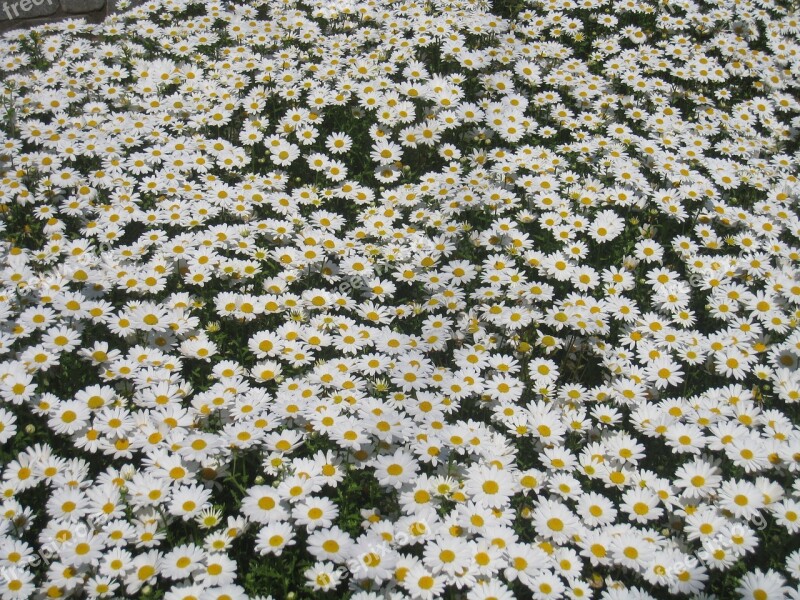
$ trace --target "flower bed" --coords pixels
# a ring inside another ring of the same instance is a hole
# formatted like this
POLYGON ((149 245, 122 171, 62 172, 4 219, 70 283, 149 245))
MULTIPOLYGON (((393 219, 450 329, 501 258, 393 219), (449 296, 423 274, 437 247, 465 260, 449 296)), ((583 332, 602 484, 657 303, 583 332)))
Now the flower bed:
POLYGON ((6 36, 0 47, 3 77, 0 165, 0 441, 3 445, 0 598, 359 598, 776 598, 800 598, 800 453, 798 140, 798 13, 778 2, 552 0, 491 5, 480 1, 263 1, 234 3, 164 0, 110 16, 101 26, 69 21, 6 36))

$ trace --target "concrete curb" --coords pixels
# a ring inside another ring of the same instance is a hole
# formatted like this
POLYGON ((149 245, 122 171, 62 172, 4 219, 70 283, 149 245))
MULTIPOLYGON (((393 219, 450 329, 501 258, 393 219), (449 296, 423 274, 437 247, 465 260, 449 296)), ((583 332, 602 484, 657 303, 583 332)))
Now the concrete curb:
MULTIPOLYGON (((121 12, 117 7, 117 0, 0 0, 0 35, 13 30, 22 30, 71 18, 83 18, 88 23, 102 23, 108 15, 121 12)), ((141 4, 141 1, 133 1, 131 7, 141 4)))

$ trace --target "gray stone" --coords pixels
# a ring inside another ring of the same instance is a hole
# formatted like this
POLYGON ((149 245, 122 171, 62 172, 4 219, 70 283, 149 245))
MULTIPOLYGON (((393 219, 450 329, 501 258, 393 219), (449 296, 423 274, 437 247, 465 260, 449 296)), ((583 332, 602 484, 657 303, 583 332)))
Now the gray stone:
POLYGON ((0 0, 0 21, 14 21, 51 15, 57 11, 59 7, 59 0, 0 0))
POLYGON ((106 5, 106 0, 61 0, 61 5, 64 12, 72 14, 93 12, 101 9, 106 5))

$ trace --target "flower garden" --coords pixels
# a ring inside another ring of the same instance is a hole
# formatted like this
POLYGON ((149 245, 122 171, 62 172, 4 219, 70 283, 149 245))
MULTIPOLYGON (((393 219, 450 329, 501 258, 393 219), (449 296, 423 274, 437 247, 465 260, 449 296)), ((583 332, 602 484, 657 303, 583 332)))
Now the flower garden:
POLYGON ((109 17, 97 26, 75 19, 6 34, 0 44, 0 598, 263 599, 734 599, 800 599, 800 181, 800 8, 778 0, 259 0, 244 2, 158 0, 109 17))

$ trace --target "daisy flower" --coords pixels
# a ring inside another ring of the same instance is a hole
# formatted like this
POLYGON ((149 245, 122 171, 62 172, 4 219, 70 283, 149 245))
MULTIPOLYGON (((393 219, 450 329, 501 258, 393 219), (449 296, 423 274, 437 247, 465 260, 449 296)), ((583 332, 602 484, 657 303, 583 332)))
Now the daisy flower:
POLYGON ((178 580, 187 578, 200 567, 206 553, 199 547, 193 544, 188 544, 176 547, 164 555, 162 562, 162 574, 166 577, 178 580))
POLYGON ((294 529, 291 524, 284 522, 273 522, 260 530, 256 540, 256 549, 262 554, 273 554, 279 557, 286 546, 295 545, 294 536, 294 529))
POLYGON ((320 591, 325 592, 336 589, 342 579, 342 570, 336 567, 333 563, 327 562, 317 562, 306 570, 304 574, 307 580, 306 585, 316 591, 320 591))
POLYGON ((739 584, 736 589, 736 592, 740 598, 748 600, 753 600, 784 597, 788 589, 785 578, 775 571, 770 569, 765 573, 759 569, 746 573, 741 579, 739 584))
POLYGON ((243 514, 252 521, 264 524, 285 520, 288 516, 286 509, 282 506, 280 498, 276 490, 271 487, 262 485, 251 487, 242 501, 241 508, 243 514))
POLYGON ((236 562, 230 559, 226 554, 218 553, 207 553, 197 571, 195 575, 200 583, 206 586, 223 586, 231 584, 236 577, 236 562))
POLYGON ((437 539, 428 542, 425 546, 423 553, 423 563, 431 569, 433 573, 443 573, 452 576, 460 572, 467 567, 470 557, 468 544, 459 538, 453 538, 446 540, 437 539))
POLYGON ((587 526, 592 527, 614 523, 617 514, 617 510, 613 502, 601 494, 593 492, 586 492, 579 497, 578 502, 578 513, 581 514, 584 522, 587 526))
POLYGON ((336 526, 313 532, 309 535, 307 543, 308 551, 319 560, 328 560, 338 564, 343 563, 349 558, 353 547, 353 541, 348 535, 336 526))
POLYGON ((416 462, 410 454, 401 450, 397 450, 392 456, 379 456, 374 461, 376 478, 379 484, 386 486, 390 486, 398 489, 405 483, 411 480, 415 475, 418 469, 416 462))
POLYGON ((675 474, 674 484, 678 487, 684 489, 682 493, 685 497, 692 498, 700 498, 710 496, 716 490, 722 479, 718 466, 714 465, 703 458, 699 458, 680 466, 677 470, 675 474))
POLYGON ((403 586, 413 597, 425 600, 431 600, 443 594, 445 583, 444 577, 436 575, 421 564, 414 564, 408 571, 402 581, 403 586))
POLYGON ((759 514, 764 505, 763 496, 755 486, 755 485, 745 480, 728 480, 723 482, 719 491, 719 496, 718 505, 722 508, 729 511, 736 517, 746 519, 750 519, 759 514))

